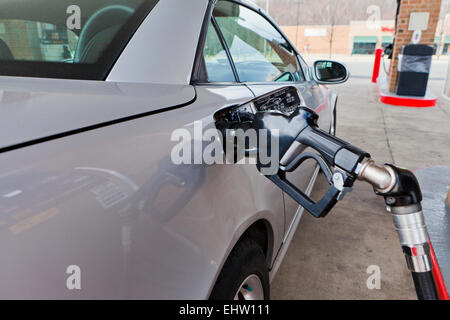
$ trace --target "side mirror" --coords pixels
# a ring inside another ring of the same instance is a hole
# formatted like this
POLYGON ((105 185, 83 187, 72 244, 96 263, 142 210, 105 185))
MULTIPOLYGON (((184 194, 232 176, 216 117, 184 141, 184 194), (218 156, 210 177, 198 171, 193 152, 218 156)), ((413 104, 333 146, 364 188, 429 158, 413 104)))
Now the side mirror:
POLYGON ((338 84, 346 82, 350 76, 350 72, 344 64, 338 62, 327 60, 317 60, 311 69, 312 76, 315 81, 320 84, 338 84))

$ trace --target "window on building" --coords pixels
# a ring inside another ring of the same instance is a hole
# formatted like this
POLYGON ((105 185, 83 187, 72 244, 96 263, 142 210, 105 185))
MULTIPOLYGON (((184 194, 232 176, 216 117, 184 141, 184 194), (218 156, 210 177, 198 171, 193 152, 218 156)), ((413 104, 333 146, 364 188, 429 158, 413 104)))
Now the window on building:
POLYGON ((385 48, 393 43, 393 36, 382 36, 382 44, 381 44, 383 49, 385 49, 385 48))
POLYGON ((352 54, 374 54, 375 52, 377 41, 377 37, 375 36, 355 36, 354 38, 353 45, 353 49, 352 54))
POLYGON ((436 37, 435 38, 433 46, 433 55, 436 55, 437 54, 437 50, 440 42, 440 37, 438 36, 436 37))
POLYGON ((450 54, 449 50, 450 42, 450 36, 446 36, 446 37, 443 49, 443 53, 444 55, 448 55, 450 54))

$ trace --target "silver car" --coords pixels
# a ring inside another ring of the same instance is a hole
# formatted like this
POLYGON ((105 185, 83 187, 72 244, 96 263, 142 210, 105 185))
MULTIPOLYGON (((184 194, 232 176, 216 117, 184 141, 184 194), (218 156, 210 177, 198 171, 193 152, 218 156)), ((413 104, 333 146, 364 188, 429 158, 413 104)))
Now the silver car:
MULTIPOLYGON (((256 169, 255 165, 194 163, 180 165, 173 162, 177 129, 193 133, 192 146, 201 145, 194 132, 200 122, 203 130, 216 127, 215 113, 231 106, 241 105, 282 87, 296 88, 304 104, 320 115, 320 127, 332 133, 335 127, 336 94, 319 84, 315 75, 277 25, 257 7, 247 1, 227 0, 214 1, 204 0, 0 0, 0 298, 79 299, 268 299, 270 282, 276 274, 303 213, 302 209, 256 169)), ((318 172, 314 164, 308 164, 289 178, 305 191, 310 192, 318 172)))

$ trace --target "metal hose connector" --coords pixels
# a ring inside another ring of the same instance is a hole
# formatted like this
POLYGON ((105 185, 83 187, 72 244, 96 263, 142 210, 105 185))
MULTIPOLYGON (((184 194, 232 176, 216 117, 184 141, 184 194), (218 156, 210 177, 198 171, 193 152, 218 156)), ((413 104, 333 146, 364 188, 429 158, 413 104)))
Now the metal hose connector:
POLYGON ((369 159, 362 163, 358 173, 358 179, 370 183, 378 193, 387 193, 392 191, 396 185, 396 175, 394 170, 389 166, 377 166, 373 160, 369 159))
POLYGON ((370 183, 376 192, 384 196, 388 211, 392 214, 393 221, 407 262, 408 268, 412 273, 417 294, 420 300, 436 300, 438 296, 433 276, 433 266, 430 252, 430 241, 420 201, 422 200, 420 188, 416 179, 410 171, 389 165, 377 166, 373 160, 369 159, 359 165, 357 171, 358 179, 370 183), (402 200, 405 198, 410 201, 398 201, 398 199, 402 200))

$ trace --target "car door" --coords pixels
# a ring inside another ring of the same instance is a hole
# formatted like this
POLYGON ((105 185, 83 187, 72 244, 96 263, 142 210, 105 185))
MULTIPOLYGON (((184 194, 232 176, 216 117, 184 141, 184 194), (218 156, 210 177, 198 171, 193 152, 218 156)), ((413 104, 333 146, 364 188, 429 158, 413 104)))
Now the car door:
MULTIPOLYGON (((207 100, 214 97, 217 113, 232 106, 237 106, 247 103, 255 97, 252 91, 244 84, 239 82, 234 65, 231 60, 231 57, 214 17, 211 17, 205 34, 204 43, 200 43, 201 53, 198 57, 197 65, 194 69, 192 82, 195 86, 198 100, 207 100)), ((270 181, 260 174, 255 165, 243 165, 242 167, 252 182, 250 191, 254 194, 255 198, 262 203, 257 206, 271 212, 277 217, 269 222, 274 230, 273 249, 275 254, 281 246, 285 227, 284 215, 285 211, 282 191, 276 188, 270 181), (266 203, 270 203, 269 207, 266 203)), ((236 174, 236 166, 225 165, 222 170, 231 177, 236 174)), ((229 180, 231 184, 239 184, 242 182, 229 180)), ((273 261, 268 261, 270 266, 273 261)), ((213 118, 211 114, 210 121, 213 118)), ((215 123, 209 123, 211 126, 215 123)))
MULTIPOLYGON (((319 125, 326 130, 330 130, 331 112, 327 97, 324 93, 325 88, 320 87, 316 82, 309 77, 307 65, 284 36, 270 19, 265 16, 258 10, 238 1, 222 0, 216 4, 213 14, 214 23, 218 26, 220 34, 231 57, 238 81, 245 84, 257 97, 285 86, 294 86, 298 89, 304 105, 316 111, 320 116, 319 125)), ((315 163, 311 161, 304 164, 302 169, 290 174, 289 179, 302 189, 306 190, 315 169, 315 163)), ((298 204, 286 195, 285 200, 286 215, 285 220, 285 233, 289 231, 296 215, 300 212, 298 204)))

